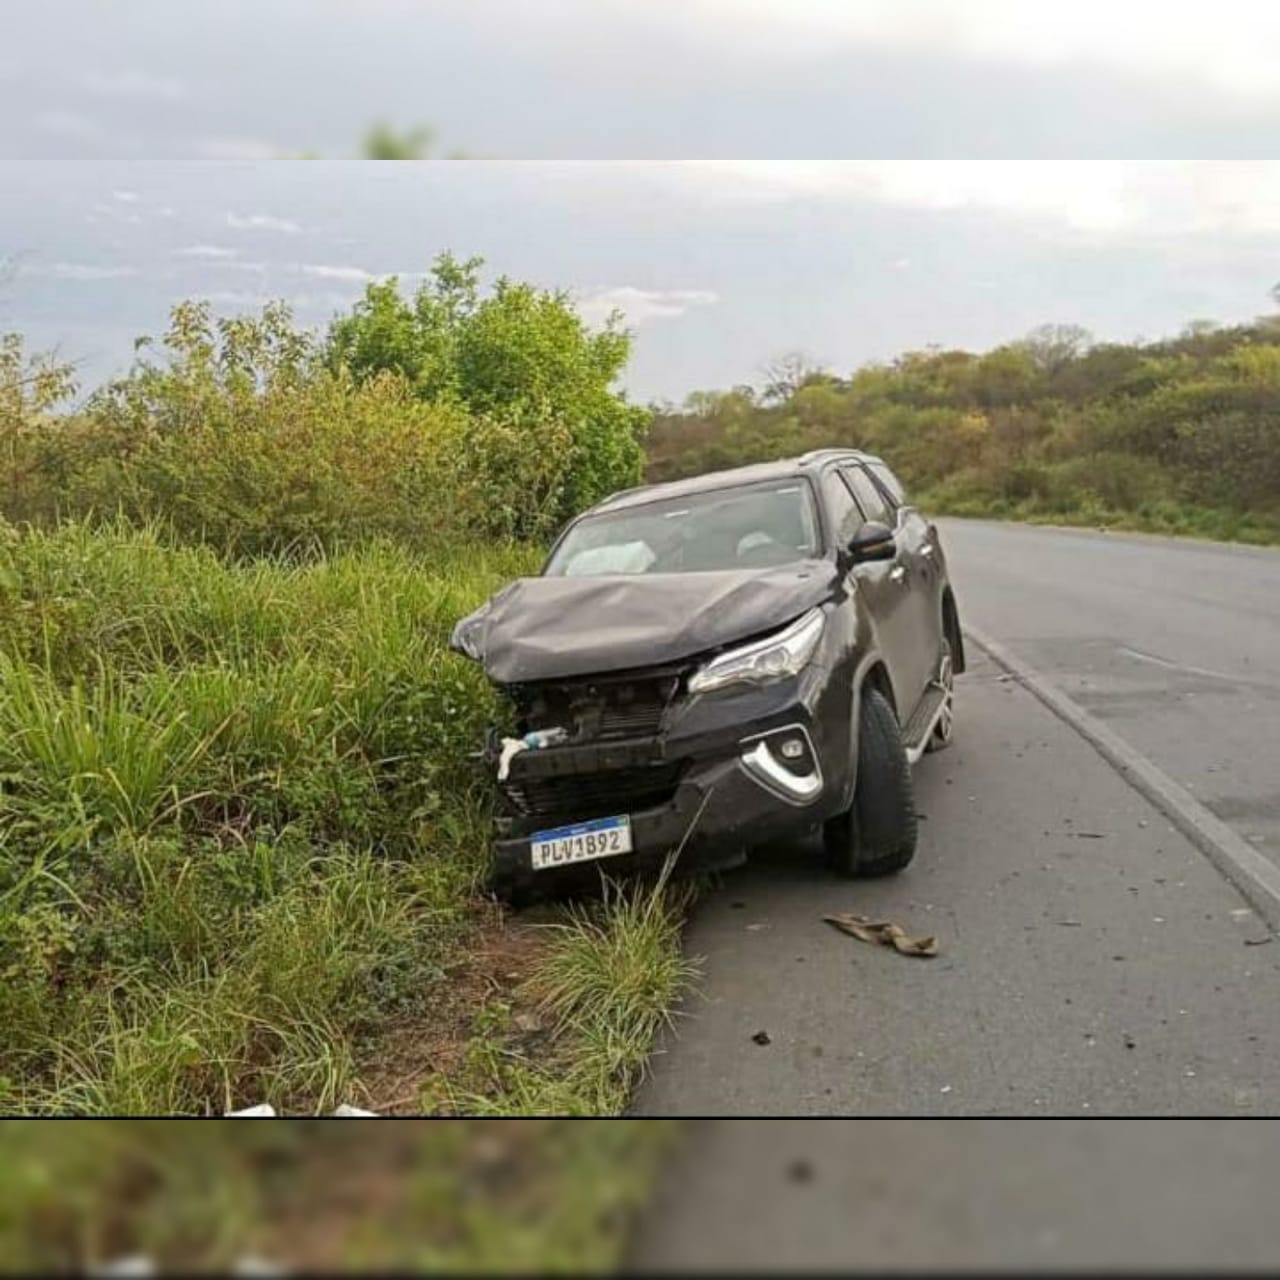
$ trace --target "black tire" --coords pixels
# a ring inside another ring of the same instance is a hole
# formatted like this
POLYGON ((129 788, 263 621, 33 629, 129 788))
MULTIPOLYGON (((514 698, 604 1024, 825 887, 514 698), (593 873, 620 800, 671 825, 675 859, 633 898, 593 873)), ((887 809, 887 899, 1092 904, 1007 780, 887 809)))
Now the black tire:
POLYGON ((889 702, 877 689, 864 689, 860 702, 857 771, 852 807, 824 824, 824 841, 829 863, 840 875, 867 878, 898 873, 913 860, 917 842, 917 820, 911 775, 897 718, 889 702))

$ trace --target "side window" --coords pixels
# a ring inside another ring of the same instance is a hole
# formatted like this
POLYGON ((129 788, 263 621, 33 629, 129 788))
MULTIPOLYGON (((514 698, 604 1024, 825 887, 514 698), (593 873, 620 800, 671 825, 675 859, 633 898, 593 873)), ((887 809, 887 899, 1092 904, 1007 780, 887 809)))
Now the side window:
POLYGON ((879 522, 892 527, 894 523, 894 517, 883 495, 860 466, 851 465, 840 468, 867 520, 879 522))
POLYGON ((834 468, 825 472, 822 477, 822 488, 824 500, 837 543, 845 546, 863 523, 863 517, 846 484, 834 468))
POLYGON ((894 474, 883 464, 868 464, 868 469, 888 495, 895 507, 900 507, 906 504, 906 497, 903 487, 894 474))

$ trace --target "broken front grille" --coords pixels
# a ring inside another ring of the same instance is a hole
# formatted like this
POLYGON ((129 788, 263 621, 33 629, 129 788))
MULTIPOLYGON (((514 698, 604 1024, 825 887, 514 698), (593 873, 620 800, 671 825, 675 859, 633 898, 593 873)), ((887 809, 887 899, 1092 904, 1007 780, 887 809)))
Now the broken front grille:
POLYGON ((656 736, 661 730, 665 711, 680 691, 685 668, 669 668, 655 671, 526 685, 515 694, 525 730, 564 727, 575 741, 587 741, 656 736))
POLYGON ((503 784, 503 792, 520 814, 532 817, 562 818, 567 821, 584 820, 633 812, 670 803, 679 784, 682 763, 678 762, 601 772, 513 778, 503 784))

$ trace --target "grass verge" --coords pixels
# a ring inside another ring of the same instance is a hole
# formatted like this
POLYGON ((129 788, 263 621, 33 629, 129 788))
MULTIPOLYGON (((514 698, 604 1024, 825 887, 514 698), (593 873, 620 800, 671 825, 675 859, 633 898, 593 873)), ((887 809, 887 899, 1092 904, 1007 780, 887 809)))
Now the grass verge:
POLYGON ((922 493, 914 499, 920 509, 934 514, 1068 527, 1091 527, 1213 541, 1268 546, 1280 545, 1280 517, 1162 501, 1134 509, 1119 509, 1087 500, 1069 508, 1047 507, 1032 500, 1016 502, 1002 499, 958 499, 922 493))
POLYGON ((599 1273, 618 1265, 633 1216, 646 1202, 659 1162, 678 1130, 668 1122, 528 1120, 524 1121, 454 1120, 425 1125, 393 1120, 254 1124, 226 1121, 153 1123, 93 1121, 51 1128, 28 1121, 10 1121, 0 1133, 0 1270, 16 1273, 80 1273, 121 1257, 142 1254, 166 1272, 226 1271, 250 1255, 293 1273, 361 1270, 503 1273, 599 1273))
POLYGON ((0 1112, 43 1114, 213 1114, 266 1101, 285 1113, 321 1113, 344 1101, 387 1110, 601 1113, 617 1111, 657 1026, 689 975, 678 953, 681 894, 636 888, 537 923, 510 919, 482 895, 490 830, 489 789, 469 758, 485 724, 503 713, 479 669, 446 649, 451 623, 506 579, 533 568, 535 550, 485 546, 424 556, 383 544, 301 562, 267 558, 230 563, 204 548, 172 545, 158 528, 66 526, 47 532, 0 532, 0 1051, 0 1112))

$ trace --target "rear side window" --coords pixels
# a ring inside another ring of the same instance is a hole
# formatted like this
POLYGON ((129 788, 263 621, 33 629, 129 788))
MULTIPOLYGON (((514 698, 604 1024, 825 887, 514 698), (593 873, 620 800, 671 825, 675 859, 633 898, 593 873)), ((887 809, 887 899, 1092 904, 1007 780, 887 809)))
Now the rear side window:
POLYGON ((847 481, 866 519, 891 526, 895 521, 886 500, 880 491, 861 467, 852 465, 840 468, 841 473, 847 481))
POLYGON ((828 514, 830 518, 836 542, 842 546, 847 545, 862 524, 863 517, 847 486, 835 469, 830 469, 822 475, 822 489, 828 514))
POLYGON ((873 463, 868 465, 868 469, 889 496, 896 508, 905 505, 906 500, 905 493, 902 485, 886 465, 873 463))

